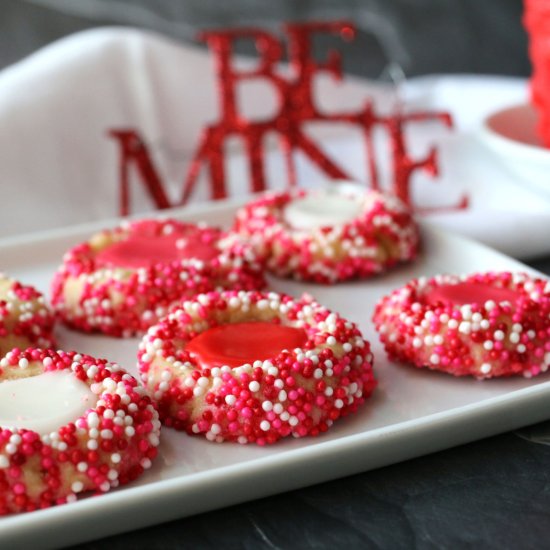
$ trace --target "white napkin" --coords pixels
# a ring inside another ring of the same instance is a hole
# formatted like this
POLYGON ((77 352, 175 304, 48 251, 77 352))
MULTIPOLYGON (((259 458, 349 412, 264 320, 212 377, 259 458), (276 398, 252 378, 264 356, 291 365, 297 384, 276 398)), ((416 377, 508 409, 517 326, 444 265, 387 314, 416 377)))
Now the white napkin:
MULTIPOLYGON (((145 137, 171 200, 175 203, 180 196, 184 175, 204 124, 218 119, 217 92, 211 56, 206 51, 176 43, 143 31, 111 28, 82 32, 57 42, 0 73, 0 236, 9 235, 113 217, 118 214, 118 146, 107 134, 108 129, 136 128, 145 137)), ((525 100, 526 86, 524 80, 487 77, 434 76, 408 81, 405 97, 409 106, 452 111, 458 126, 453 132, 436 123, 409 127, 412 150, 421 158, 433 142, 439 145, 442 176, 434 181, 419 173, 414 176, 413 193, 418 203, 428 206, 456 203, 464 193, 470 195, 471 207, 468 211, 432 213, 429 217, 442 225, 489 243, 512 255, 526 257, 550 253, 550 206, 548 200, 523 187, 474 139, 476 126, 487 113, 502 105, 525 100)), ((320 106, 326 111, 359 108, 370 95, 380 110, 387 112, 395 99, 385 86, 349 76, 343 83, 320 76, 316 87, 320 106)), ((358 132, 344 128, 328 128, 323 126, 311 131, 315 138, 356 179, 365 180, 364 147, 358 132)), ((263 117, 274 109, 274 94, 267 84, 259 81, 242 86, 243 112, 253 117, 263 117)), ((232 196, 245 196, 249 191, 245 162, 236 146, 228 162, 229 186, 232 196)), ((272 188, 285 187, 283 164, 277 149, 268 151, 268 179, 272 188)), ((131 196, 132 212, 148 212, 154 207, 134 173, 131 196)), ((298 158, 299 182, 309 187, 323 181, 323 175, 304 159, 298 158)), ((207 200, 208 190, 203 177, 191 200, 207 200)), ((387 144, 384 135, 378 135, 377 147, 383 160, 387 157, 387 144)))

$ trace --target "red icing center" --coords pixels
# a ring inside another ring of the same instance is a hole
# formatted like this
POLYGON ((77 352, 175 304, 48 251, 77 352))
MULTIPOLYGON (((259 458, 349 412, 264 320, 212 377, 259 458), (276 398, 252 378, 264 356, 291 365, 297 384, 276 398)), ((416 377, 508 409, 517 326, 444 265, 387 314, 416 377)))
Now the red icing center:
POLYGON ((264 360, 272 358, 285 349, 291 350, 304 345, 307 340, 305 330, 266 322, 244 322, 217 326, 207 330, 193 339, 186 345, 186 349, 203 369, 224 366, 237 367, 247 363, 251 364, 257 360, 264 360))
POLYGON ((424 302, 430 305, 435 305, 442 302, 447 305, 482 304, 490 300, 497 302, 507 301, 514 303, 520 296, 516 291, 503 288, 499 288, 487 283, 471 282, 463 282, 463 283, 444 285, 435 288, 424 296, 424 302))
POLYGON ((177 260, 194 258, 204 261, 211 260, 220 253, 215 247, 208 235, 197 231, 188 232, 184 234, 175 232, 167 235, 157 235, 143 231, 136 231, 129 234, 127 238, 121 241, 114 243, 100 251, 96 256, 96 264, 100 267, 117 267, 134 269, 151 266, 158 263, 169 263, 177 260))

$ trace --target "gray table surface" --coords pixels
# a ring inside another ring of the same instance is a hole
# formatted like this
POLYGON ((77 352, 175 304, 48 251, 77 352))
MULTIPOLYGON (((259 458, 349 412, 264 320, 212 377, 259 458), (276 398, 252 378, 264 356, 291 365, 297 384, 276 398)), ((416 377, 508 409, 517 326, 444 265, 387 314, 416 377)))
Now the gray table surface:
MULTIPOLYGON (((230 0, 2 0, 0 7, 0 68, 16 61, 40 47, 70 33, 102 25, 117 25, 138 27, 164 34, 176 40, 194 41, 199 30, 214 27, 259 26, 274 32, 281 32, 281 22, 288 21, 349 19, 358 27, 357 39, 346 47, 339 39, 320 38, 316 43, 317 52, 325 50, 330 43, 343 51, 345 71, 371 77, 378 77, 388 60, 399 63, 408 76, 432 73, 473 73, 521 75, 526 76, 530 73, 526 44, 526 34, 521 25, 522 0, 230 0)), ((252 53, 250 45, 242 42, 237 50, 243 53, 252 53)))

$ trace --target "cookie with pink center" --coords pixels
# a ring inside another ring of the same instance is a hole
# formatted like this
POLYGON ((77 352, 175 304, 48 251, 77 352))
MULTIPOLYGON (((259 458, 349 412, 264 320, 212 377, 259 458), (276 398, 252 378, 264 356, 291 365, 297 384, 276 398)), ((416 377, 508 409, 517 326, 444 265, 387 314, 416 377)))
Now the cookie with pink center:
POLYGON ((266 195, 246 205, 238 211, 234 226, 236 233, 247 237, 265 263, 268 270, 279 276, 322 283, 333 283, 350 279, 368 277, 381 272, 400 262, 412 260, 415 256, 418 248, 418 231, 410 212, 397 198, 343 184, 335 185, 331 188, 309 191, 302 190, 266 195))
POLYGON ((222 230, 202 224, 197 225, 173 220, 155 220, 151 219, 125 223, 113 230, 106 230, 94 236, 88 241, 75 247, 65 255, 63 264, 56 274, 52 286, 52 302, 57 312, 68 325, 84 331, 99 331, 109 335, 128 337, 143 332, 165 315, 172 306, 188 296, 220 288, 253 289, 262 288, 265 284, 262 269, 250 247, 240 239, 227 240, 222 230))
POLYGON ((24 351, 12 350, 0 362, 0 515, 25 512, 73 501, 80 493, 89 492, 102 493, 136 478, 150 466, 157 453, 160 425, 157 413, 150 399, 136 380, 117 365, 72 352, 30 349, 24 351))
POLYGON ((547 370, 550 363, 550 286, 547 280, 534 278, 524 273, 488 272, 464 276, 442 275, 414 280, 381 300, 376 306, 373 318, 377 330, 390 358, 416 366, 439 370, 458 376, 470 375, 480 379, 516 375, 522 375, 529 378, 547 370))
POLYGON ((43 295, 33 287, 24 285, 0 273, 0 357, 4 356, 7 352, 14 348, 22 348, 35 347, 48 348, 54 346, 53 330, 55 321, 55 317, 46 304, 43 295))
POLYGON ((184 303, 148 331, 141 343, 138 358, 143 383, 157 404, 162 421, 168 426, 194 434, 204 434, 210 441, 269 444, 289 435, 297 437, 316 435, 327 430, 336 419, 356 411, 375 388, 370 347, 355 325, 309 299, 297 299, 276 293, 226 291, 202 294, 184 303))

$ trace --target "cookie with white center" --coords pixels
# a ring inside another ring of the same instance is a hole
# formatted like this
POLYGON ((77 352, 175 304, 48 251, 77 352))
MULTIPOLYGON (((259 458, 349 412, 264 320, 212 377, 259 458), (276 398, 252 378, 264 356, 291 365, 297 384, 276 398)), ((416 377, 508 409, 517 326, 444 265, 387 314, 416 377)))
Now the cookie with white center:
POLYGON ((158 406, 161 419, 165 425, 194 434, 204 434, 211 442, 234 441, 241 443, 271 444, 286 436, 304 437, 324 432, 339 418, 356 411, 375 388, 370 347, 354 324, 309 299, 298 299, 275 293, 226 291, 202 294, 184 303, 148 331, 141 343, 138 358, 143 383, 158 406))
POLYGON ((135 379, 115 364, 83 355, 60 351, 29 349, 23 352, 13 349, 0 362, 0 515, 25 512, 73 501, 83 492, 102 493, 136 478, 150 466, 157 453, 160 425, 157 413, 149 397, 135 379))
POLYGON ((155 220, 151 219, 125 223, 113 230, 106 230, 94 236, 88 241, 75 247, 65 255, 63 264, 54 277, 52 288, 52 303, 64 322, 73 327, 85 331, 99 331, 112 336, 131 336, 143 332, 168 312, 169 308, 188 296, 220 288, 253 289, 262 288, 265 284, 262 269, 250 247, 241 240, 232 238, 230 243, 224 239, 224 233, 219 229, 201 224, 197 225, 171 220, 155 220))
POLYGON ((376 306, 373 318, 377 330, 390 358, 419 367, 443 371, 458 376, 470 375, 480 379, 516 375, 522 375, 529 378, 547 370, 550 363, 550 286, 547 280, 534 278, 524 273, 488 272, 464 276, 442 275, 414 280, 382 299, 376 306))
POLYGON ((14 348, 40 347, 45 348, 53 347, 55 343, 53 335, 53 330, 55 322, 55 317, 46 304, 43 295, 31 286, 26 286, 0 273, 0 357, 4 356, 7 352, 14 348))
POLYGON ((266 195, 246 205, 238 211, 234 226, 234 232, 247 237, 265 263, 268 270, 279 276, 322 283, 333 283, 355 278, 365 278, 381 272, 400 262, 408 261, 414 258, 417 252, 419 239, 417 227, 408 208, 395 197, 386 196, 377 192, 336 184, 331 188, 308 191, 302 190, 266 195))

